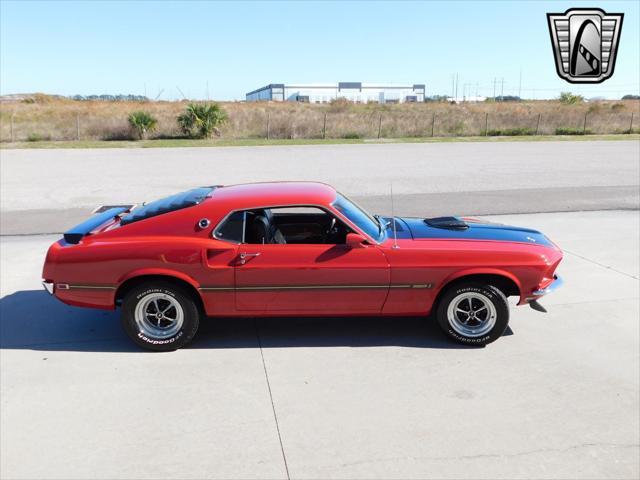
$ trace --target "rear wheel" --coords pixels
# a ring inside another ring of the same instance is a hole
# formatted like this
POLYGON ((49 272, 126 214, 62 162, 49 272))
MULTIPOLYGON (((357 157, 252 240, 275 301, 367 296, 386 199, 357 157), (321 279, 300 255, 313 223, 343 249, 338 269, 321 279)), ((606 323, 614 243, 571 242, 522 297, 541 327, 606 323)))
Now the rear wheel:
POLYGON ((199 308, 190 294, 182 288, 167 282, 155 282, 134 287, 126 294, 123 301, 121 319, 124 330, 135 343, 144 348, 156 351, 170 351, 180 348, 188 343, 193 337, 198 329, 200 314, 199 308))
POLYGON ((439 302, 436 314, 439 325, 448 336, 461 343, 469 345, 486 345, 498 339, 504 332, 508 325, 509 317, 509 309, 507 299, 503 293, 494 286, 476 283, 461 283, 447 290, 439 302))

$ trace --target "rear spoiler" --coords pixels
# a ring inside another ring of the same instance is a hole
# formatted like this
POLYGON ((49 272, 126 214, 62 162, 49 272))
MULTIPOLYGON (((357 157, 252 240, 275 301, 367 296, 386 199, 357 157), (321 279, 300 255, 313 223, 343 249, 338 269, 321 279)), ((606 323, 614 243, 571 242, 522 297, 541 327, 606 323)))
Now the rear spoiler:
POLYGON ((123 206, 109 206, 109 208, 104 209, 100 207, 93 212, 97 212, 93 216, 64 233, 64 239, 67 243, 74 244, 78 244, 82 238, 101 225, 123 213, 130 211, 133 206, 131 205, 125 205, 123 206))

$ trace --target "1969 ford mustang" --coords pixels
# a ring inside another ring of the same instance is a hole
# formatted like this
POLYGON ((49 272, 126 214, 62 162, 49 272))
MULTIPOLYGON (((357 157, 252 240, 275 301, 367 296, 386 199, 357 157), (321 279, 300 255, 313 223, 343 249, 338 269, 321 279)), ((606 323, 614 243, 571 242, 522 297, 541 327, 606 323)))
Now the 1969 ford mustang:
POLYGON ((200 320, 207 316, 401 316, 432 315, 446 334, 460 343, 484 346, 503 335, 509 320, 508 296, 518 297, 518 304, 545 311, 536 300, 561 285, 555 273, 563 252, 541 232, 457 217, 422 218, 384 217, 371 215, 327 184, 304 182, 277 182, 197 188, 146 204, 99 207, 91 218, 70 230, 49 248, 43 270, 44 288, 68 305, 106 309, 121 307, 124 331, 140 346, 154 350, 174 350, 187 344, 195 336, 200 320))

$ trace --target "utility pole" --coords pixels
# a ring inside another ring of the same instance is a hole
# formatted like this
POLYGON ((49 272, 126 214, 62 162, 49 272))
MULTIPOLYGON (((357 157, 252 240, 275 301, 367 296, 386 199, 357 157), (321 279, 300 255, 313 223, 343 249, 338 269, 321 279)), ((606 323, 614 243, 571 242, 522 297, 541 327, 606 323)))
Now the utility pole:
POLYGON ((494 76, 493 87, 493 99, 495 102, 496 96, 496 80, 497 80, 494 76))
POLYGON ((476 82, 476 92, 475 97, 476 95, 476 101, 478 101, 479 91, 479 82, 476 82))
POLYGON ((458 92, 458 73, 456 73, 455 86, 455 98, 457 102, 458 92))
POLYGON ((501 101, 504 101, 504 77, 502 77, 501 84, 501 101))
POLYGON ((454 88, 455 77, 453 73, 452 76, 452 96, 451 94, 452 99, 456 98, 454 96, 455 93, 454 88))
POLYGON ((520 69, 519 80, 519 84, 518 97, 521 99, 522 80, 522 69, 520 69))

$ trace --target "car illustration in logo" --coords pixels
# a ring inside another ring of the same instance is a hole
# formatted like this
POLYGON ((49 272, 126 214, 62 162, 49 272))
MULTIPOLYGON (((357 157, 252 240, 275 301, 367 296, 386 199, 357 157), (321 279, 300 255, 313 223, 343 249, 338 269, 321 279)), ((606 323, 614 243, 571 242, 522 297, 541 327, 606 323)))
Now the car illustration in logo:
POLYGON ((611 77, 614 71, 616 57, 624 13, 613 13, 609 14, 600 9, 593 9, 570 9, 563 13, 548 13, 547 16, 552 45, 554 52, 557 72, 560 77, 571 83, 600 83, 611 77))

